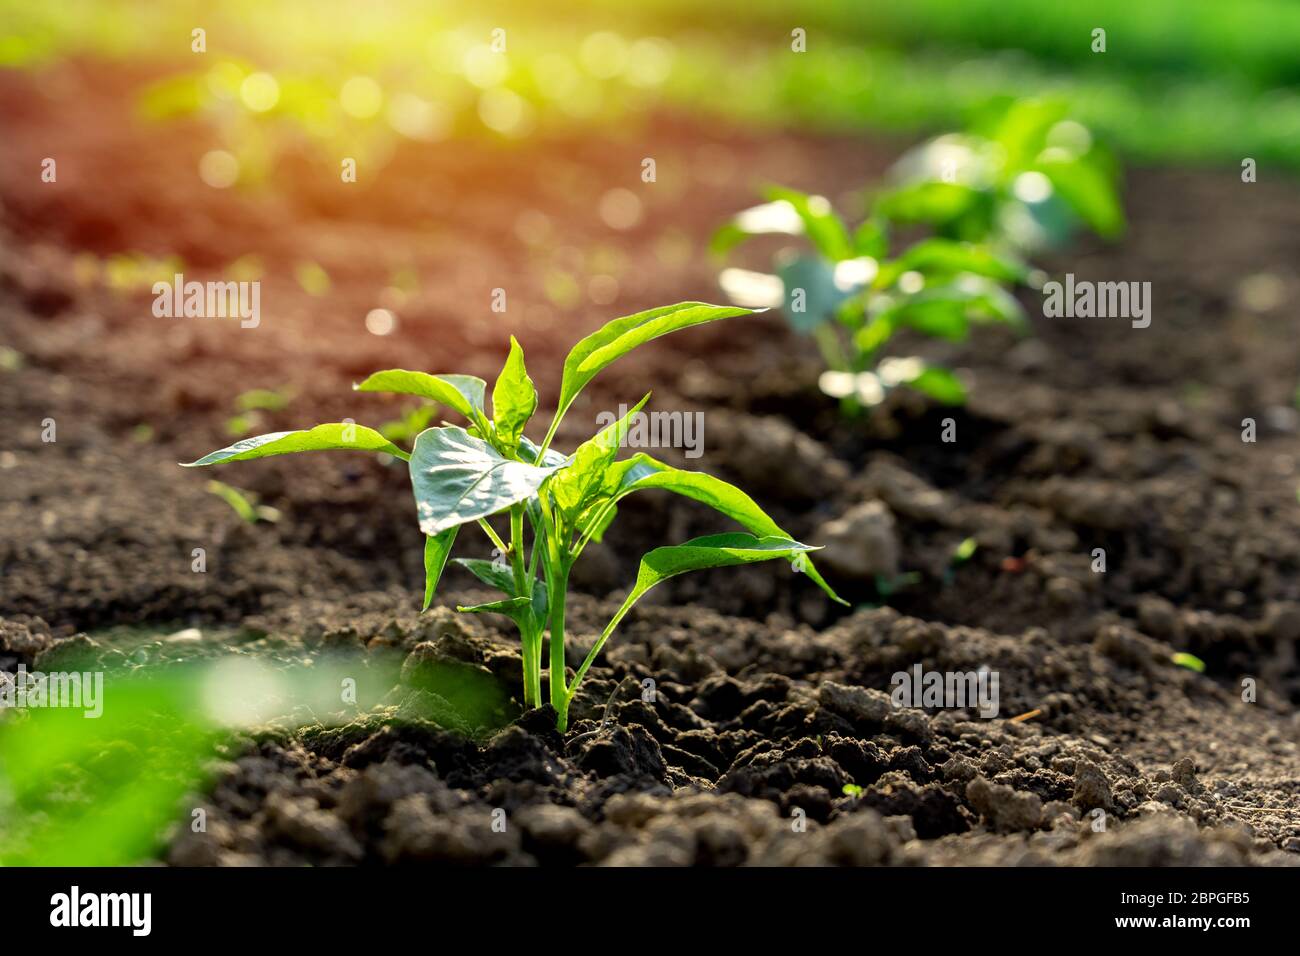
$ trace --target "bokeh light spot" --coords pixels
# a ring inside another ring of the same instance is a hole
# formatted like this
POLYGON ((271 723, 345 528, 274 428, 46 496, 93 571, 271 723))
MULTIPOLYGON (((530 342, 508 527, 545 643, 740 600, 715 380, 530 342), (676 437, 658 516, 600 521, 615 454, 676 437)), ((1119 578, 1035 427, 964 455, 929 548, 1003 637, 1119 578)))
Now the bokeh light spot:
POLYGON ((395 315, 392 311, 382 308, 377 308, 369 311, 365 318, 365 326, 368 332, 377 336, 387 336, 395 330, 397 320, 395 315))
POLYGON ((228 188, 238 180, 240 166, 238 159, 226 150, 211 150, 203 155, 200 159, 198 167, 199 176, 205 184, 214 188, 228 188))
POLYGON ((247 108, 255 112, 266 112, 275 107, 279 100, 280 94, 279 84, 271 74, 264 72, 250 74, 240 85, 240 97, 247 108))

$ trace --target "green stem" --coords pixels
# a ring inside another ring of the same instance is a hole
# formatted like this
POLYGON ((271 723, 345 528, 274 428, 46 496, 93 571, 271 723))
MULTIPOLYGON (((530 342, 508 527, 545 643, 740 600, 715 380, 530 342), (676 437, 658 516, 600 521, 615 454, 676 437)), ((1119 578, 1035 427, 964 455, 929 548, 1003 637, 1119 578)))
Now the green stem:
POLYGON ((829 322, 824 322, 814 327, 813 336, 822 354, 823 360, 830 369, 843 372, 849 368, 846 360, 836 331, 829 322))
POLYGON ((480 518, 477 522, 497 548, 502 557, 509 553, 510 549, 502 540, 495 530, 489 524, 486 519, 480 518))
POLYGON ((591 649, 577 671, 573 680, 569 687, 569 696, 570 700, 575 696, 578 686, 600 651, 618 625, 631 607, 625 606, 611 620, 591 649))
POLYGON ((550 700, 557 713, 557 728, 562 734, 567 728, 570 696, 565 682, 565 607, 568 582, 569 564, 555 550, 552 555, 552 561, 548 562, 548 586, 550 637, 550 667, 549 672, 550 700))
MULTIPOLYGON (((523 661, 525 706, 532 708, 541 704, 540 678, 540 660, 541 636, 537 627, 521 627, 521 645, 523 661)), ((510 510, 511 541, 510 550, 516 595, 525 595, 531 600, 533 591, 534 579, 526 573, 524 555, 524 506, 516 503, 510 510)))

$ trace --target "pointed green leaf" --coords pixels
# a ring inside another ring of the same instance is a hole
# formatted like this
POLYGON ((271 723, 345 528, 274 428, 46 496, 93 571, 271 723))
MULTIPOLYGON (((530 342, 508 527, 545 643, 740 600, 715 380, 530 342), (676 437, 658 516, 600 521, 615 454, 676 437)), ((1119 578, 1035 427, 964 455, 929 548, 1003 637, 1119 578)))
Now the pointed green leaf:
MULTIPOLYGON (((658 488, 694 499, 729 517, 759 537, 789 539, 789 535, 751 498, 739 488, 711 475, 673 468, 644 454, 637 454, 631 458, 615 463, 606 472, 601 494, 616 503, 633 492, 646 489, 658 488)), ((842 604, 846 604, 825 581, 809 559, 804 559, 802 570, 832 599, 842 604)))
POLYGON ((951 370, 937 366, 928 366, 918 374, 902 383, 918 390, 944 404, 954 406, 963 404, 966 400, 966 390, 964 385, 951 370))
POLYGON ((478 580, 487 585, 514 596, 514 582, 512 570, 507 566, 503 566, 497 561, 481 559, 469 559, 454 559, 454 563, 470 571, 478 580))
POLYGON ((861 289, 861 285, 842 285, 837 281, 834 264, 820 255, 798 255, 780 263, 776 271, 784 286, 783 314, 793 329, 803 333, 810 333, 818 326, 833 319, 843 304, 861 289))
MULTIPOLYGON (((496 562, 480 559, 456 559, 455 563, 467 569, 483 583, 504 592, 511 598, 522 598, 516 592, 514 578, 510 569, 500 567, 496 562)), ((535 623, 540 627, 544 627, 548 605, 546 580, 539 578, 533 581, 532 611, 535 623)), ((515 608, 523 605, 511 605, 515 608)), ((486 606, 477 606, 487 610, 486 606)))
POLYGON ((550 493, 567 518, 573 519, 582 508, 588 504, 591 496, 600 486, 604 473, 617 454, 626 436, 631 419, 638 414, 650 398, 649 393, 620 419, 604 427, 594 436, 579 446, 572 457, 571 463, 558 471, 549 485, 550 493))
POLYGON ((873 216, 862 223, 855 232, 853 243, 855 256, 868 256, 881 261, 888 254, 889 242, 888 222, 881 217, 873 216))
POLYGON ((1115 238, 1122 234, 1126 226, 1122 203, 1113 182, 1099 166, 1081 159, 1071 158, 1059 160, 1040 160, 1035 168, 1048 177, 1055 191, 1081 220, 1103 238, 1115 238))
POLYGON ((638 346, 673 331, 726 318, 752 314, 755 310, 739 307, 726 307, 697 302, 684 302, 645 311, 613 320, 575 345, 565 360, 557 413, 551 428, 552 435, 560 420, 583 388, 603 369, 638 346))
POLYGON ((752 236, 768 234, 801 235, 806 229, 796 210, 789 202, 779 200, 766 203, 743 210, 730 221, 717 230, 710 240, 709 249, 715 255, 722 256, 752 236))
POLYGON ((449 528, 490 515, 536 494, 542 483, 555 471, 555 467, 541 467, 505 458, 484 440, 470 436, 462 427, 449 426, 426 430, 417 438, 410 462, 410 470, 421 530, 427 535, 435 535, 449 528))
POLYGON ((383 437, 379 432, 364 426, 347 423, 332 423, 315 426, 311 429, 272 433, 241 440, 225 448, 213 452, 193 462, 181 464, 185 467, 196 467, 228 462, 248 460, 284 454, 318 450, 347 449, 384 452, 406 459, 406 453, 383 437))
POLYGON ((591 541, 601 542, 605 533, 617 515, 617 507, 607 498, 599 498, 585 509, 577 518, 576 523, 577 530, 584 535, 589 535, 591 541))
POLYGON ((611 632, 636 602, 651 589, 671 577, 691 571, 753 563, 780 558, 794 560, 816 549, 784 537, 758 537, 738 531, 695 538, 680 545, 656 548, 645 555, 640 562, 636 583, 606 629, 605 634, 611 632))
POLYGON ((510 450, 516 449, 525 426, 537 408, 538 396, 532 381, 526 371, 522 349, 512 335, 509 354, 493 389, 493 418, 497 437, 502 446, 510 450))
POLYGON ((814 248, 825 257, 833 262, 853 257, 853 243, 844 224, 835 213, 829 201, 824 196, 810 195, 788 188, 773 186, 764 190, 765 197, 773 202, 784 201, 791 205, 803 223, 804 231, 814 248))
MULTIPOLYGON (((539 446, 525 436, 520 436, 518 451, 520 458, 532 464, 537 464, 539 446)), ((548 448, 541 463, 547 467, 565 465, 571 456, 567 456, 553 449, 548 448)))
POLYGON ((382 392, 417 395, 451 408, 473 421, 483 414, 486 383, 477 377, 457 374, 433 375, 422 372, 397 369, 392 369, 374 373, 361 383, 353 386, 356 391, 382 392))
POLYGON ((528 598, 520 596, 477 605, 468 606, 458 605, 457 612, 480 613, 488 612, 504 614, 513 618, 521 612, 531 613, 531 603, 528 598))
POLYGON ((429 608, 460 526, 453 526, 435 535, 426 535, 424 554, 425 584, 422 612, 429 608))
POLYGON ((1027 266, 1012 256, 996 252, 985 246, 939 238, 929 238, 916 243, 897 258, 883 265, 872 284, 878 289, 890 288, 904 272, 917 271, 928 277, 949 277, 964 273, 985 276, 1005 282, 1024 282, 1030 273, 1027 266))

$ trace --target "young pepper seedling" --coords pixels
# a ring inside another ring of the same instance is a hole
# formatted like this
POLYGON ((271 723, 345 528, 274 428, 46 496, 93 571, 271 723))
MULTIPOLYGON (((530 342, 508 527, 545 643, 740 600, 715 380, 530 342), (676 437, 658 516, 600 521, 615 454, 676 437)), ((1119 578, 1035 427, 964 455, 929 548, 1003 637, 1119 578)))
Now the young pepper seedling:
POLYGON ((838 603, 843 603, 807 558, 814 548, 792 539, 743 490, 705 473, 677 469, 643 454, 615 460, 629 424, 649 398, 564 456, 551 447, 561 421, 580 392, 600 371, 641 344, 678 329, 753 313, 752 309, 685 302, 617 318, 575 344, 564 363, 558 407, 541 443, 535 445, 524 433, 538 406, 538 395, 526 370, 522 349, 512 336, 508 356, 492 390, 490 417, 486 406, 486 381, 472 376, 401 370, 379 371, 355 387, 358 391, 410 394, 434 401, 464 416, 469 426, 443 425, 420 432, 410 454, 373 429, 347 422, 245 439, 186 465, 204 466, 295 452, 329 449, 355 449, 386 453, 408 462, 425 549, 424 610, 429 607, 461 526, 477 523, 498 550, 498 560, 457 559, 457 563, 505 595, 502 599, 457 610, 500 613, 515 621, 521 636, 524 706, 540 706, 543 641, 549 631, 549 696, 560 732, 567 730, 570 705, 583 678, 618 624, 643 595, 665 580, 688 571, 788 559, 838 603), (746 531, 710 535, 654 549, 643 556, 632 588, 570 680, 566 673, 566 603, 571 569, 591 541, 600 541, 616 515, 618 503, 632 493, 651 489, 665 490, 700 501, 739 523, 746 531), (486 519, 508 514, 509 538, 502 538, 486 519))

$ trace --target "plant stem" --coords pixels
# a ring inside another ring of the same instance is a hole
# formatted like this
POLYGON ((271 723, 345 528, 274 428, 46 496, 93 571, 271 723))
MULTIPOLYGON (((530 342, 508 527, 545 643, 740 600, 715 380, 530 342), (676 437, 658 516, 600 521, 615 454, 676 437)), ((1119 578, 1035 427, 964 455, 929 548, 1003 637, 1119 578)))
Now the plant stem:
MULTIPOLYGON (((521 643, 524 677, 524 701, 526 707, 536 707, 541 703, 540 682, 540 660, 541 636, 538 628, 521 626, 521 643)), ((516 503, 510 510, 511 543, 510 548, 516 595, 526 595, 531 601, 534 583, 531 576, 527 575, 524 558, 524 506, 516 503)))
POLYGON ((557 730, 562 733, 567 730, 569 703, 570 699, 565 678, 565 602, 568 583, 569 566, 565 558, 556 553, 553 561, 549 562, 548 587, 550 634, 550 659, 549 678, 550 700, 557 713, 557 730))
POLYGON ((508 554, 510 549, 486 520, 487 519, 479 518, 478 523, 499 551, 501 556, 508 554))
POLYGON ((846 360, 836 331, 830 324, 824 322, 815 327, 813 331, 813 337, 821 352, 825 364, 832 370, 843 371, 848 369, 848 364, 846 360))

